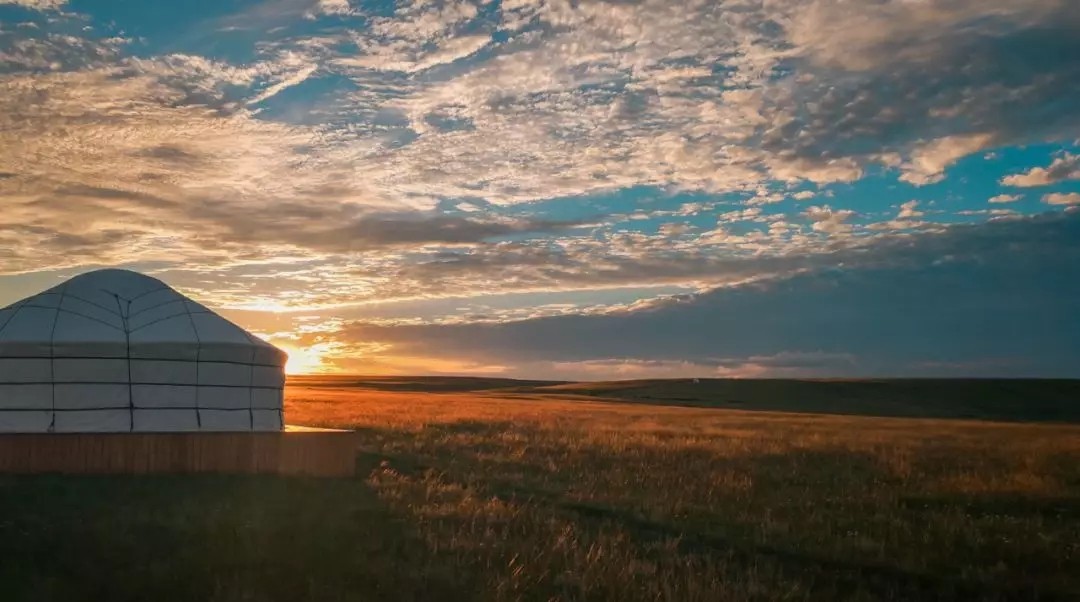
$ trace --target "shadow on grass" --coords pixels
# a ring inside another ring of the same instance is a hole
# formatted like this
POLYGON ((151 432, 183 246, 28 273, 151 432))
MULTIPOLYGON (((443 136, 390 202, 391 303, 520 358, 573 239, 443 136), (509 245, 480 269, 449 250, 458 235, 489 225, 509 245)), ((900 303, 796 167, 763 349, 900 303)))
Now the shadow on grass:
POLYGON ((885 417, 1080 423, 1080 380, 1044 379, 864 379, 842 380, 742 379, 668 379, 663 380, 621 381, 538 387, 519 387, 516 391, 573 394, 610 402, 707 408, 885 417))
POLYGON ((202 600, 462 600, 472 598, 455 575, 439 571, 440 563, 414 535, 405 518, 389 510, 362 479, 314 479, 249 476, 156 476, 138 477, 26 476, 0 478, 0 598, 6 601, 38 600, 202 600))

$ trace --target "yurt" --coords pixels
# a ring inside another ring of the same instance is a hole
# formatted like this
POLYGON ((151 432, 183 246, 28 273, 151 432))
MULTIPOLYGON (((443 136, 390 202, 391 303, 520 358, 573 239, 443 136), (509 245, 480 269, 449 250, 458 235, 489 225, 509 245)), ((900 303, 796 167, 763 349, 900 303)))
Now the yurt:
POLYGON ((245 431, 280 431, 283 427, 284 352, 267 343, 154 278, 126 270, 110 269, 82 274, 52 288, 0 310, 0 433, 69 433, 245 431))

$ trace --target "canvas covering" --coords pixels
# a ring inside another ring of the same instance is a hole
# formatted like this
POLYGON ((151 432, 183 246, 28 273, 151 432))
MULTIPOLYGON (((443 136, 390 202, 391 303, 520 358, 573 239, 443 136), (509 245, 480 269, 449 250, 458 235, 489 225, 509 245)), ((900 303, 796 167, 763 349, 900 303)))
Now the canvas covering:
POLYGON ((233 431, 270 431, 283 429, 283 398, 285 353, 153 278, 125 270, 101 270, 80 275, 46 291, 0 309, 0 432, 233 431))

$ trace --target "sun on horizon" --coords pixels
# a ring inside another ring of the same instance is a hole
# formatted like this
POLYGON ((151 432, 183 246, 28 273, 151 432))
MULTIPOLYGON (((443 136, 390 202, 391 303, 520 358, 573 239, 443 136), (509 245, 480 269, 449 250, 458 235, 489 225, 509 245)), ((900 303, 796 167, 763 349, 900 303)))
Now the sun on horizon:
POLYGON ((322 350, 318 345, 306 347, 297 347, 285 345, 277 345, 289 355, 285 365, 284 370, 287 375, 293 375, 316 374, 330 371, 331 367, 326 361, 322 350))

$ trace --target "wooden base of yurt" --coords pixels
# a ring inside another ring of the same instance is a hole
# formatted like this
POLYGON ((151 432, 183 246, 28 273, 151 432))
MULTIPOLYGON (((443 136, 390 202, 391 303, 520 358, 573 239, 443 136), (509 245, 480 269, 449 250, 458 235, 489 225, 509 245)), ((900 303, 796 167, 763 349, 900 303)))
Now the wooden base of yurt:
POLYGON ((179 474, 202 473, 302 475, 331 477, 354 475, 357 444, 355 432, 288 426, 284 432, 112 433, 28 434, 0 434, 0 473, 117 474, 179 474))

